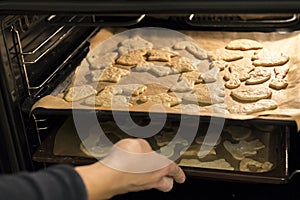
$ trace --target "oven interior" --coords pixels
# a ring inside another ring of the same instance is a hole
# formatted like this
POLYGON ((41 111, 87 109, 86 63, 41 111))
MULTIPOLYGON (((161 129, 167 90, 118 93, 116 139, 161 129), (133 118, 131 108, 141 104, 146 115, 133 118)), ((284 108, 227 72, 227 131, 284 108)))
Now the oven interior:
MULTIPOLYGON (((40 14, 10 15, 2 18, 2 37, 1 42, 6 51, 2 53, 3 65, 7 78, 10 98, 19 104, 24 122, 28 146, 27 150, 32 159, 31 165, 35 169, 43 168, 55 163, 69 163, 75 165, 81 165, 96 162, 93 158, 65 155, 57 155, 53 153, 56 133, 73 114, 71 110, 54 110, 40 109, 31 110, 34 103, 57 88, 59 84, 72 74, 76 68, 89 51, 89 39, 104 27, 128 28, 147 27, 160 27, 178 30, 241 31, 248 32, 254 31, 269 32, 291 32, 299 29, 299 15, 287 13, 272 14, 233 14, 223 13, 209 14, 176 14, 123 14, 119 15, 111 14, 57 14, 44 15, 40 14)), ((264 173, 245 173, 237 171, 231 172, 225 170, 203 169, 187 167, 183 169, 193 180, 203 179, 224 181, 264 183, 287 183, 299 165, 297 157, 298 149, 296 149, 298 137, 294 121, 251 120, 242 122, 249 126, 274 126, 276 131, 258 134, 270 143, 270 154, 268 158, 272 159, 276 166, 274 170, 264 173)), ((105 111, 97 113, 100 123, 112 122, 111 113, 105 111)), ((132 117, 138 121, 142 118, 148 121, 146 113, 134 113, 132 117)), ((227 120, 224 126, 239 125, 241 121, 227 120)), ((175 128, 178 121, 172 115, 167 117, 175 128)), ((210 119, 206 117, 201 118, 201 127, 205 127, 210 119)), ((88 112, 81 113, 88 116, 88 112)), ((153 137, 148 140, 153 142, 153 137)), ((76 135, 76 131, 72 134, 76 135)))

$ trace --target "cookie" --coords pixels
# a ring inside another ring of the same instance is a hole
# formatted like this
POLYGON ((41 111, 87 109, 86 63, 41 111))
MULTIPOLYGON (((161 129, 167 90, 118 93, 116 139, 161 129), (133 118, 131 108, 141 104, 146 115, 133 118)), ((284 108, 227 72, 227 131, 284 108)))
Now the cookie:
POLYGON ((124 39, 120 44, 120 46, 118 50, 121 55, 125 54, 132 51, 139 49, 149 49, 153 47, 153 44, 150 42, 144 39, 139 36, 135 36, 135 37, 124 39))
POLYGON ((249 158, 245 158, 241 160, 239 166, 239 170, 245 172, 267 172, 271 170, 273 166, 273 163, 269 162, 270 161, 260 162, 259 161, 249 158))
POLYGON ((229 42, 225 47, 226 49, 235 50, 240 50, 244 51, 249 50, 253 50, 262 49, 263 47, 263 45, 257 41, 256 40, 246 39, 237 39, 229 42))
POLYGON ((106 68, 99 76, 98 78, 93 79, 93 81, 97 81, 110 82, 116 83, 120 81, 121 77, 128 75, 130 72, 129 70, 123 69, 116 67, 111 66, 111 67, 106 68))
POLYGON ((105 93, 100 93, 94 97, 92 97, 85 99, 85 104, 92 106, 110 107, 119 108, 127 108, 133 105, 128 102, 128 98, 122 95, 113 95, 105 93))
POLYGON ((181 159, 179 163, 179 166, 193 167, 204 168, 216 169, 225 170, 234 170, 234 168, 230 165, 231 164, 224 159, 222 158, 216 160, 204 162, 197 159, 181 159))
POLYGON ((181 103, 181 99, 178 99, 178 98, 174 96, 170 96, 169 94, 165 93, 160 93, 160 94, 144 96, 141 96, 139 99, 139 101, 144 102, 142 103, 148 102, 156 104, 161 104, 169 107, 174 106, 180 103, 181 103))
POLYGON ((262 66, 267 67, 278 66, 283 65, 289 61, 289 56, 282 52, 278 51, 274 51, 266 49, 264 49, 254 52, 254 54, 251 58, 252 62, 254 66, 262 66))
POLYGON ((265 148, 265 145, 258 139, 254 139, 256 140, 248 141, 250 142, 242 140, 237 143, 232 143, 226 139, 223 143, 224 148, 232 155, 232 157, 236 159, 237 160, 241 160, 248 156, 251 156, 256 155, 258 150, 265 148))
POLYGON ((241 101, 245 101, 248 102, 253 101, 257 101, 261 99, 266 99, 272 96, 272 92, 269 88, 265 87, 260 87, 256 86, 258 87, 247 87, 239 88, 233 91, 231 91, 231 96, 241 101))
POLYGON ((240 52, 231 50, 223 49, 225 48, 221 48, 219 49, 213 50, 208 52, 209 58, 212 62, 213 61, 221 60, 229 62, 241 59, 244 57, 244 54, 240 52))
POLYGON ((279 78, 275 78, 271 80, 269 84, 269 87, 273 89, 278 90, 285 89, 288 85, 287 81, 285 79, 279 78))
POLYGON ((244 83, 251 85, 264 83, 265 82, 271 78, 271 74, 268 70, 261 68, 256 67, 250 74, 250 78, 246 80, 246 82, 244 83))
POLYGON ((170 87, 170 91, 177 92, 187 92, 193 90, 194 86, 194 81, 191 81, 184 78, 179 78, 179 79, 174 85, 170 87))
POLYGON ((288 85, 288 83, 285 79, 286 76, 289 70, 289 68, 287 67, 276 67, 275 69, 274 67, 275 78, 270 81, 269 86, 271 88, 277 90, 285 89, 288 85))
POLYGON ((216 84, 216 85, 199 84, 197 85, 196 85, 192 93, 188 93, 184 95, 182 97, 184 101, 191 102, 198 104, 206 104, 210 105, 218 103, 224 103, 225 92, 223 87, 216 84))
POLYGON ((196 43, 192 41, 181 41, 179 42, 178 42, 172 47, 176 50, 186 50, 197 58, 203 60, 208 58, 207 52, 203 49, 196 43))
POLYGON ((145 56, 147 52, 145 49, 137 49, 139 50, 134 50, 124 54, 119 57, 116 61, 117 64, 128 66, 134 66, 140 63, 146 62, 145 61, 145 56))
POLYGON ((228 110, 230 113, 237 114, 251 114, 268 110, 272 110, 277 108, 278 106, 277 102, 273 100, 269 99, 262 99, 254 103, 246 104, 241 105, 241 104, 229 107, 228 110))
POLYGON ((170 61, 171 62, 166 63, 166 66, 168 66, 172 68, 173 70, 179 73, 188 72, 196 70, 196 69, 191 63, 186 60, 183 59, 179 57, 175 57, 175 58, 170 61))
POLYGON ((116 52, 109 52, 102 55, 92 55, 87 57, 87 61, 89 64, 91 69, 103 69, 112 65, 117 57, 118 55, 118 53, 116 52))
POLYGON ((69 102, 78 101, 90 96, 94 95, 98 92, 90 85, 85 84, 83 85, 77 86, 73 86, 68 89, 64 96, 64 99, 69 102))
POLYGON ((193 81, 195 84, 203 82, 202 78, 200 77, 201 73, 197 70, 193 70, 193 71, 181 73, 181 76, 179 76, 183 79, 187 79, 189 81, 193 81))
POLYGON ((157 49, 151 49, 149 50, 148 50, 146 55, 147 57, 147 61, 155 61, 164 62, 168 62, 172 59, 170 58, 175 56, 175 54, 173 53, 165 50, 157 49))

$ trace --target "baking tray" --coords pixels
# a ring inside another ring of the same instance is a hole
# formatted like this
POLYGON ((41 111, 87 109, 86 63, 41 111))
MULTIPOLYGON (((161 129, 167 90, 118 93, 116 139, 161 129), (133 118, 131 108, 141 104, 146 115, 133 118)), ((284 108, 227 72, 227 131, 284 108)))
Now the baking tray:
MULTIPOLYGON (((181 166, 187 175, 188 176, 203 179, 221 180, 245 182, 281 184, 288 182, 288 158, 289 138, 290 130, 289 126, 283 125, 272 125, 276 127, 272 133, 255 132, 254 138, 260 138, 262 142, 266 145, 265 151, 259 153, 253 157, 255 159, 261 157, 266 158, 273 163, 273 167, 268 172, 242 172, 238 170, 238 161, 234 160, 222 145, 222 141, 216 148, 217 152, 217 156, 212 159, 224 158, 236 169, 232 171, 228 170, 181 166)), ((81 141, 74 126, 72 118, 68 118, 66 121, 52 131, 33 155, 33 160, 38 162, 55 163, 68 163, 76 165, 90 164, 98 160, 82 152, 80 148, 81 141)), ((116 133, 120 135, 124 134, 121 138, 130 137, 116 127, 111 120, 106 119, 101 123, 110 123, 111 128, 105 128, 105 134, 116 133)), ((159 148, 153 136, 147 139, 154 150, 158 150, 159 148)), ((236 125, 241 124, 234 121, 232 122, 228 122, 224 125, 236 125)), ((222 140, 228 138, 228 133, 223 133, 223 131, 221 136, 222 140)), ((174 124, 173 129, 176 130, 176 121, 169 119, 174 124)), ((174 162, 180 162, 180 159, 188 157, 182 156, 174 162)), ((202 126, 200 128, 206 126, 206 122, 201 122, 202 126)), ((147 120, 140 117, 139 122, 147 120)), ((170 127, 164 127, 163 130, 170 129, 170 127)), ((245 123, 252 126, 250 122, 245 123)))
MULTIPOLYGON (((287 64, 291 69, 292 73, 290 77, 289 84, 292 86, 283 92, 282 96, 280 91, 273 91, 272 99, 279 101, 279 109, 258 113, 251 115, 237 115, 233 114, 225 115, 221 113, 221 115, 228 119, 241 120, 246 120, 259 119, 275 121, 286 121, 291 124, 300 123, 299 104, 293 94, 298 91, 295 77, 298 77, 299 68, 296 64, 299 60, 297 52, 297 48, 293 46, 298 43, 298 38, 299 32, 296 31, 291 33, 281 34, 273 32, 269 33, 257 32, 247 33, 249 32, 220 32, 190 31, 183 31, 183 33, 197 41, 202 47, 208 51, 223 47, 222 48, 232 40, 238 38, 248 38, 262 41, 268 48, 276 49, 280 46, 290 54, 292 58, 287 64)), ((68 112, 73 109, 77 111, 85 110, 88 112, 93 111, 101 113, 107 113, 113 108, 105 108, 101 107, 94 108, 78 103, 73 104, 63 100, 62 96, 72 83, 74 75, 78 72, 75 71, 55 89, 52 93, 38 100, 32 108, 31 113, 38 114, 46 109, 48 113, 55 112, 68 112)), ((93 55, 99 53, 101 50, 101 43, 124 29, 108 29, 104 28, 93 38, 91 40, 91 50, 88 55, 93 55)), ((140 114, 148 114, 149 109, 152 105, 143 104, 129 109, 129 112, 139 115, 140 114)), ((188 114, 198 116, 198 115, 210 117, 210 116, 219 117, 218 113, 214 113, 207 111, 206 113, 201 111, 201 114, 197 113, 188 114)), ((84 59, 79 67, 85 71, 89 71, 86 59, 84 59)), ((181 115, 180 111, 174 111, 174 109, 165 108, 165 113, 170 114, 176 114, 181 115)), ((230 107, 233 102, 231 99, 228 105, 230 107)), ((124 84, 129 84, 125 81, 131 81, 125 78, 124 84)), ((86 81, 84 77, 80 77, 83 79, 78 81, 86 81)), ((226 90, 226 94, 230 92, 229 90, 226 90)), ((266 81, 265 85, 269 83, 266 81)))

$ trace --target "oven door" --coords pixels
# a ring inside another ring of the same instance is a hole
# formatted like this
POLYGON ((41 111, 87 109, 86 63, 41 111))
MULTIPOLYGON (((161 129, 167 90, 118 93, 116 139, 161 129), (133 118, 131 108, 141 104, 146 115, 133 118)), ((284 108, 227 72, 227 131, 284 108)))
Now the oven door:
MULTIPOLYGON (((35 3, 29 2, 20 3, 20 2, 9 1, 0 3, 3 14, 11 12, 26 14, 29 12, 33 12, 46 14, 53 13, 62 15, 66 13, 69 14, 79 14, 84 15, 88 12, 97 14, 98 15, 111 13, 115 16, 117 11, 121 13, 131 13, 138 14, 142 17, 144 12, 157 13, 167 11, 176 15, 184 13, 186 17, 177 16, 179 20, 183 20, 195 29, 207 28, 207 24, 198 23, 204 19, 193 13, 213 13, 222 11, 226 13, 245 12, 257 12, 262 10, 270 12, 290 12, 292 10, 296 12, 299 6, 297 1, 288 1, 290 3, 265 1, 266 2, 253 1, 241 3, 241 2, 198 1, 174 2, 160 2, 159 7, 156 1, 147 2, 117 1, 113 5, 103 1, 76 2, 76 4, 71 2, 39 2, 35 3)), ((282 183, 287 181, 287 165, 288 135, 291 133, 283 131, 278 138, 280 151, 277 155, 281 157, 279 173, 275 173, 261 178, 254 175, 237 174, 224 172, 216 173, 215 171, 194 169, 189 167, 185 168, 186 172, 192 176, 212 178, 215 174, 221 179, 229 180, 236 176, 236 180, 248 180, 257 181, 282 183)), ((67 25, 67 27, 73 26, 77 28, 80 27, 107 25, 116 25, 116 23, 101 24, 101 19, 99 24, 94 22, 95 16, 92 14, 88 22, 74 22, 69 20, 61 22, 54 22, 55 25, 67 25)), ((49 116, 49 110, 37 109, 31 116, 37 121, 44 118, 51 120, 57 116, 62 116, 66 114, 63 110, 53 110, 52 117, 49 116)), ((35 154, 34 158, 40 162, 60 162, 55 156, 45 153, 45 150, 51 150, 51 146, 41 146, 37 152, 42 152, 44 157, 39 157, 39 154, 35 154)), ((248 20, 247 24, 241 25, 239 19, 237 22, 228 24, 217 23, 220 18, 216 18, 216 24, 213 28, 218 29, 234 28, 237 29, 242 28, 247 29, 249 24, 254 20, 248 20)), ((294 18, 294 14, 291 14, 292 20, 288 19, 282 22, 288 24, 290 30, 297 28, 297 18, 294 18)), ((272 20, 263 21, 263 25, 267 24, 269 29, 275 29, 284 27, 282 23, 274 24, 272 20)), ((57 15, 51 15, 48 19, 52 20, 57 15)), ((225 18, 225 22, 229 22, 233 18, 225 18)), ((47 137, 53 140, 53 136, 49 135, 49 130, 47 137)), ((79 164, 83 164, 86 160, 81 160, 79 164)), ((34 97, 41 98, 40 93, 34 97)), ((34 77, 35 72, 32 70, 32 77, 34 77)), ((255 30, 255 26, 251 26, 252 30, 255 30)), ((254 23, 255 25, 259 26, 255 20, 254 23)), ((64 158, 60 156, 59 158, 70 161, 64 158)), ((16 116, 13 120, 19 120, 16 116)), ((38 100, 34 98, 28 100, 38 100)), ((50 144, 45 139, 45 143, 50 144)), ((70 160, 73 164, 77 163, 70 160)), ((81 50, 77 48, 75 51, 81 50)), ((260 27, 263 31, 263 26, 260 27)), ((30 105, 35 102, 30 102, 30 105)), ((53 127, 53 130, 58 127, 53 127)), ((156 21, 158 25, 161 24, 156 21)), ((32 108, 29 107, 28 111, 32 108)))

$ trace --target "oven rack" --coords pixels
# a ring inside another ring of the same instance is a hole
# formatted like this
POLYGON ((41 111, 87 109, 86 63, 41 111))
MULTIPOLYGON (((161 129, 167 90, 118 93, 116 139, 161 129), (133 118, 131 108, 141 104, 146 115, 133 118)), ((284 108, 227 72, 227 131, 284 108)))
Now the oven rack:
MULTIPOLYGON (((83 46, 79 46, 69 54, 71 55, 61 62, 61 64, 54 69, 41 81, 34 83, 36 81, 31 77, 33 72, 31 72, 41 60, 46 58, 54 49, 58 47, 62 40, 66 40, 71 34, 75 27, 69 27, 67 28, 63 26, 57 27, 54 26, 50 27, 40 22, 44 22, 44 20, 40 20, 32 25, 27 23, 20 23, 20 21, 27 21, 29 20, 23 20, 25 18, 21 17, 15 23, 11 25, 11 30, 14 40, 14 51, 10 51, 16 59, 19 64, 22 68, 28 91, 30 97, 34 92, 42 89, 55 75, 59 71, 63 68, 68 59, 74 55, 76 51, 83 46), (15 50, 16 54, 13 53, 15 50)), ((76 17, 72 17, 68 20, 83 20, 81 19, 76 19, 76 17)), ((26 19, 29 17, 25 17, 26 19)))
POLYGON ((13 58, 14 62, 21 66, 29 96, 33 97, 40 96, 40 94, 52 79, 56 76, 58 72, 65 68, 67 62, 87 43, 89 38, 97 31, 99 26, 121 26, 119 27, 130 26, 139 23, 146 15, 130 16, 119 17, 121 16, 110 17, 91 15, 51 15, 49 16, 21 16, 17 18, 15 17, 8 21, 6 25, 11 27, 12 38, 14 39, 14 46, 9 51, 13 58), (64 44, 71 46, 70 42, 76 38, 76 30, 78 36, 83 35, 85 30, 92 30, 82 42, 81 44, 74 47, 58 65, 48 67, 52 68, 47 74, 41 77, 41 75, 36 81, 36 70, 33 68, 40 68, 39 65, 51 65, 52 61, 48 59, 56 50, 61 48, 63 40, 64 41, 70 40, 64 44))

